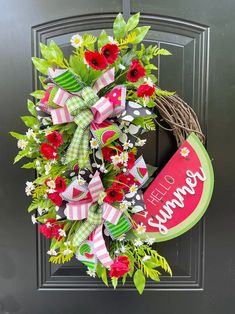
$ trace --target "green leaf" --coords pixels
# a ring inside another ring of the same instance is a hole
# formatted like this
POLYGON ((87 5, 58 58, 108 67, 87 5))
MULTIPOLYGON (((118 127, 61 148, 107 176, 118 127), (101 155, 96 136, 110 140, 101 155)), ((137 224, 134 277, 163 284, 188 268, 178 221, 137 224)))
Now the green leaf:
POLYGON ((28 163, 27 163, 22 166, 21 167, 21 168, 30 169, 35 168, 35 166, 34 162, 30 162, 28 163))
POLYGON ((96 42, 97 38, 95 36, 85 33, 83 36, 83 46, 85 46, 88 50, 93 51, 94 49, 94 43, 96 42))
POLYGON ((37 118, 30 116, 22 116, 21 118, 22 120, 26 126, 31 128, 35 126, 33 125, 38 125, 38 121, 37 118))
POLYGON ((102 31, 99 36, 98 41, 98 49, 99 49, 101 48, 109 42, 108 36, 105 30, 102 30, 102 31))
POLYGON ((47 75, 48 71, 48 69, 50 66, 50 65, 45 59, 41 59, 36 57, 32 57, 32 61, 36 69, 40 72, 46 75, 47 75))
POLYGON ((115 19, 114 22, 113 27, 114 35, 116 39, 120 39, 120 38, 124 37, 126 28, 126 23, 124 19, 122 14, 120 12, 115 19))
POLYGON ((145 69, 148 70, 158 70, 158 69, 155 65, 151 64, 149 64, 145 66, 145 69))
POLYGON ((63 54, 62 50, 58 47, 54 41, 52 39, 49 46, 45 45, 42 43, 40 43, 40 48, 42 56, 50 62, 48 63, 52 63, 59 64, 63 62, 63 54))
POLYGON ((150 177, 154 174, 157 169, 157 167, 147 164, 148 176, 150 177))
POLYGON ((53 53, 53 59, 54 59, 58 60, 63 61, 63 53, 62 51, 58 46, 52 39, 50 42, 50 48, 53 53))
POLYGON ((144 261, 143 262, 143 263, 146 267, 151 269, 155 268, 159 266, 159 263, 155 260, 152 258, 148 259, 150 260, 144 261))
POLYGON ((164 56, 168 55, 172 55, 168 50, 164 49, 160 49, 157 51, 157 55, 166 55, 164 56))
POLYGON ((141 294, 142 294, 144 290, 146 281, 145 277, 143 273, 139 268, 135 273, 133 279, 135 285, 140 295, 141 294))
POLYGON ((106 268, 101 265, 101 263, 98 263, 97 265, 96 272, 98 277, 101 278, 106 286, 109 286, 108 283, 107 277, 107 273, 106 268))
POLYGON ((14 159, 14 164, 20 160, 24 157, 27 156, 28 152, 27 150, 23 150, 21 151, 20 151, 14 159))
POLYGON ((118 282, 118 278, 114 277, 112 277, 111 280, 112 284, 114 288, 115 289, 116 289, 118 282))
POLYGON ((159 276, 161 274, 156 270, 151 269, 153 270, 149 271, 148 270, 148 274, 150 278, 154 281, 160 281, 160 280, 159 276))
POLYGON ((130 17, 128 21, 126 26, 126 30, 127 32, 132 30, 138 25, 139 21, 140 14, 139 12, 130 17))
POLYGON ((36 111, 34 103, 30 100, 27 100, 27 104, 28 110, 35 118, 36 116, 36 111))
POLYGON ((143 41, 143 40, 147 33, 150 28, 150 26, 144 26, 140 27, 138 27, 132 31, 135 32, 136 36, 132 42, 133 44, 137 44, 143 41))
POLYGON ((171 92, 159 89, 160 88, 156 88, 155 91, 157 96, 171 96, 175 94, 175 92, 171 92))
POLYGON ((25 135, 20 134, 15 132, 9 132, 9 134, 13 137, 17 139, 21 139, 25 138, 25 135))
POLYGON ((44 97, 45 91, 43 90, 37 90, 33 92, 30 94, 30 95, 37 99, 42 99, 44 97))

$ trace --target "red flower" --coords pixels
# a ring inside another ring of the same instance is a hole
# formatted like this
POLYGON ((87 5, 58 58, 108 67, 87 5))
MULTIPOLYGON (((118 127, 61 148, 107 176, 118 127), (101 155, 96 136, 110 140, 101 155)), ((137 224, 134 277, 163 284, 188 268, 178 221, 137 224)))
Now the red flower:
POLYGON ((132 153, 128 153, 128 163, 127 168, 130 170, 135 164, 135 154, 131 152, 132 153))
POLYGON ((62 225, 54 224, 52 228, 52 232, 54 237, 55 237, 57 241, 60 241, 63 237, 64 236, 60 235, 59 231, 64 228, 62 227, 65 225, 62 225))
POLYGON ((137 96, 140 97, 151 96, 153 95, 155 91, 155 87, 148 84, 142 84, 138 87, 137 92, 137 96))
POLYGON ((130 68, 127 73, 127 77, 129 81, 133 82, 137 82, 140 78, 145 76, 146 71, 145 70, 142 66, 140 62, 137 60, 133 60, 130 68))
POLYGON ((56 220, 54 219, 48 219, 46 224, 41 224, 39 230, 45 237, 46 235, 46 238, 52 238, 53 234, 53 228, 52 230, 53 224, 56 220))
POLYGON ((109 188, 106 191, 106 195, 104 199, 104 202, 110 203, 111 204, 115 202, 121 202, 123 200, 123 196, 124 196, 122 192, 119 188, 113 186, 109 188))
POLYGON ((134 177, 130 174, 126 174, 120 173, 115 177, 115 181, 119 181, 120 182, 115 182, 113 183, 113 187, 114 187, 125 190, 125 192, 128 192, 129 190, 129 186, 130 186, 137 182, 136 181, 134 177))
POLYGON ((116 148, 104 147, 102 148, 102 152, 104 159, 105 160, 109 162, 112 162, 111 157, 121 153, 123 152, 123 148, 120 146, 116 146, 116 148))
POLYGON ((48 194, 48 198, 57 206, 61 206, 62 202, 62 199, 58 192, 56 192, 48 194))
POLYGON ((58 193, 64 192, 66 188, 66 184, 65 179, 61 177, 57 177, 55 181, 56 188, 55 188, 58 193))
POLYGON ((51 145, 44 142, 44 143, 41 144, 40 151, 43 156, 47 159, 49 160, 52 159, 58 159, 58 155, 56 151, 51 145))
POLYGON ((106 68, 107 66, 107 62, 104 56, 101 54, 97 52, 86 51, 84 55, 87 62, 91 67, 97 70, 102 70, 106 68))
POLYGON ((129 269, 130 262, 127 256, 118 256, 113 262, 110 267, 110 277, 114 277, 118 278, 121 277, 128 272, 129 272, 130 268, 129 269))
POLYGON ((106 60, 109 64, 113 64, 116 60, 118 56, 119 53, 119 49, 117 45, 115 44, 106 44, 106 45, 102 47, 101 52, 103 56, 104 56, 106 60))
POLYGON ((59 146, 63 143, 63 139, 62 136, 59 132, 55 131, 53 131, 53 132, 47 135, 46 137, 49 143, 53 145, 52 146, 56 148, 61 147, 59 146))

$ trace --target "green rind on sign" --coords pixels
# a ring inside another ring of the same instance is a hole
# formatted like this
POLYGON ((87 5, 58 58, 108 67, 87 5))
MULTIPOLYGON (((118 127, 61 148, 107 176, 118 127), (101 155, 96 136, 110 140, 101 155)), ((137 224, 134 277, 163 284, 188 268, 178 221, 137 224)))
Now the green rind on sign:
MULTIPOLYGON (((198 138, 194 133, 191 133, 187 140, 197 154, 199 158, 202 167, 205 173, 207 178, 204 182, 204 184, 201 198, 197 206, 191 215, 182 222, 176 226, 170 229, 167 234, 163 235, 159 232, 157 233, 151 232, 141 235, 137 236, 145 240, 147 234, 150 238, 155 238, 155 242, 161 242, 166 241, 172 239, 181 235, 190 229, 201 219, 205 212, 208 206, 211 199, 214 185, 214 174, 212 165, 208 154, 206 150, 198 138)), ((133 234, 128 238, 132 238, 134 235, 134 231, 133 234)))

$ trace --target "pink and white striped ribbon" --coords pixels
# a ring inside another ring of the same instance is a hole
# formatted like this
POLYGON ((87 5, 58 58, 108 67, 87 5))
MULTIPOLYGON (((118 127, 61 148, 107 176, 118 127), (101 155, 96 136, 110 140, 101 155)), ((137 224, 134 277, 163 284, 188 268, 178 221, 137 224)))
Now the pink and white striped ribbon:
POLYGON ((53 102, 58 105, 62 107, 64 106, 69 97, 71 97, 71 93, 70 95, 69 93, 65 91, 60 88, 59 88, 57 92, 56 93, 55 97, 53 98, 53 102))
POLYGON ((56 109, 51 110, 51 115, 54 126, 56 124, 68 123, 73 121, 73 117, 70 114, 66 105, 62 108, 56 109))
POLYGON ((101 123, 113 113, 113 105, 109 100, 104 97, 101 97, 91 108, 92 111, 94 115, 94 122, 98 123, 99 124, 101 123))
POLYGON ((81 220, 87 218, 88 214, 89 207, 92 205, 92 202, 88 201, 90 202, 76 201, 78 202, 73 202, 67 203, 66 207, 64 212, 68 220, 81 220))
POLYGON ((102 217, 105 221, 106 220, 115 225, 118 223, 120 216, 121 218, 122 212, 116 208, 112 206, 107 203, 104 203, 103 206, 103 213, 102 217))
POLYGON ((89 184, 88 183, 88 188, 90 192, 93 202, 97 202, 98 201, 100 192, 104 191, 103 185, 98 171, 97 170, 93 177, 89 184))
POLYGON ((110 256, 106 247, 105 242, 103 236, 102 227, 103 229, 103 224, 101 224, 95 229, 94 233, 94 237, 93 241, 94 245, 94 252, 97 256, 97 257, 100 261, 105 267, 110 267, 113 262, 113 261, 110 256))
POLYGON ((99 78, 97 80, 93 86, 93 89, 95 93, 97 93, 104 87, 114 82, 115 78, 114 74, 115 70, 114 67, 106 72, 99 78))

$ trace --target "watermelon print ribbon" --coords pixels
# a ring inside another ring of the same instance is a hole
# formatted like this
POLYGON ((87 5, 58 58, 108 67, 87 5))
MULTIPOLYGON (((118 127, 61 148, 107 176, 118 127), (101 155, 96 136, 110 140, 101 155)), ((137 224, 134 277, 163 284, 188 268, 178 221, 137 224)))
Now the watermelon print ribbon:
POLYGON ((89 184, 88 189, 90 194, 90 198, 72 203, 68 203, 65 210, 65 214, 69 220, 81 220, 86 219, 79 228, 74 236, 73 242, 73 246, 78 246, 84 241, 93 233, 94 237, 93 236, 94 251, 100 261, 105 267, 109 267, 112 263, 112 260, 107 250, 103 236, 103 231, 102 231, 104 222, 107 221, 113 224, 117 224, 122 214, 120 210, 114 207, 107 203, 98 204, 100 193, 104 191, 104 188, 98 171, 97 170, 89 184))

